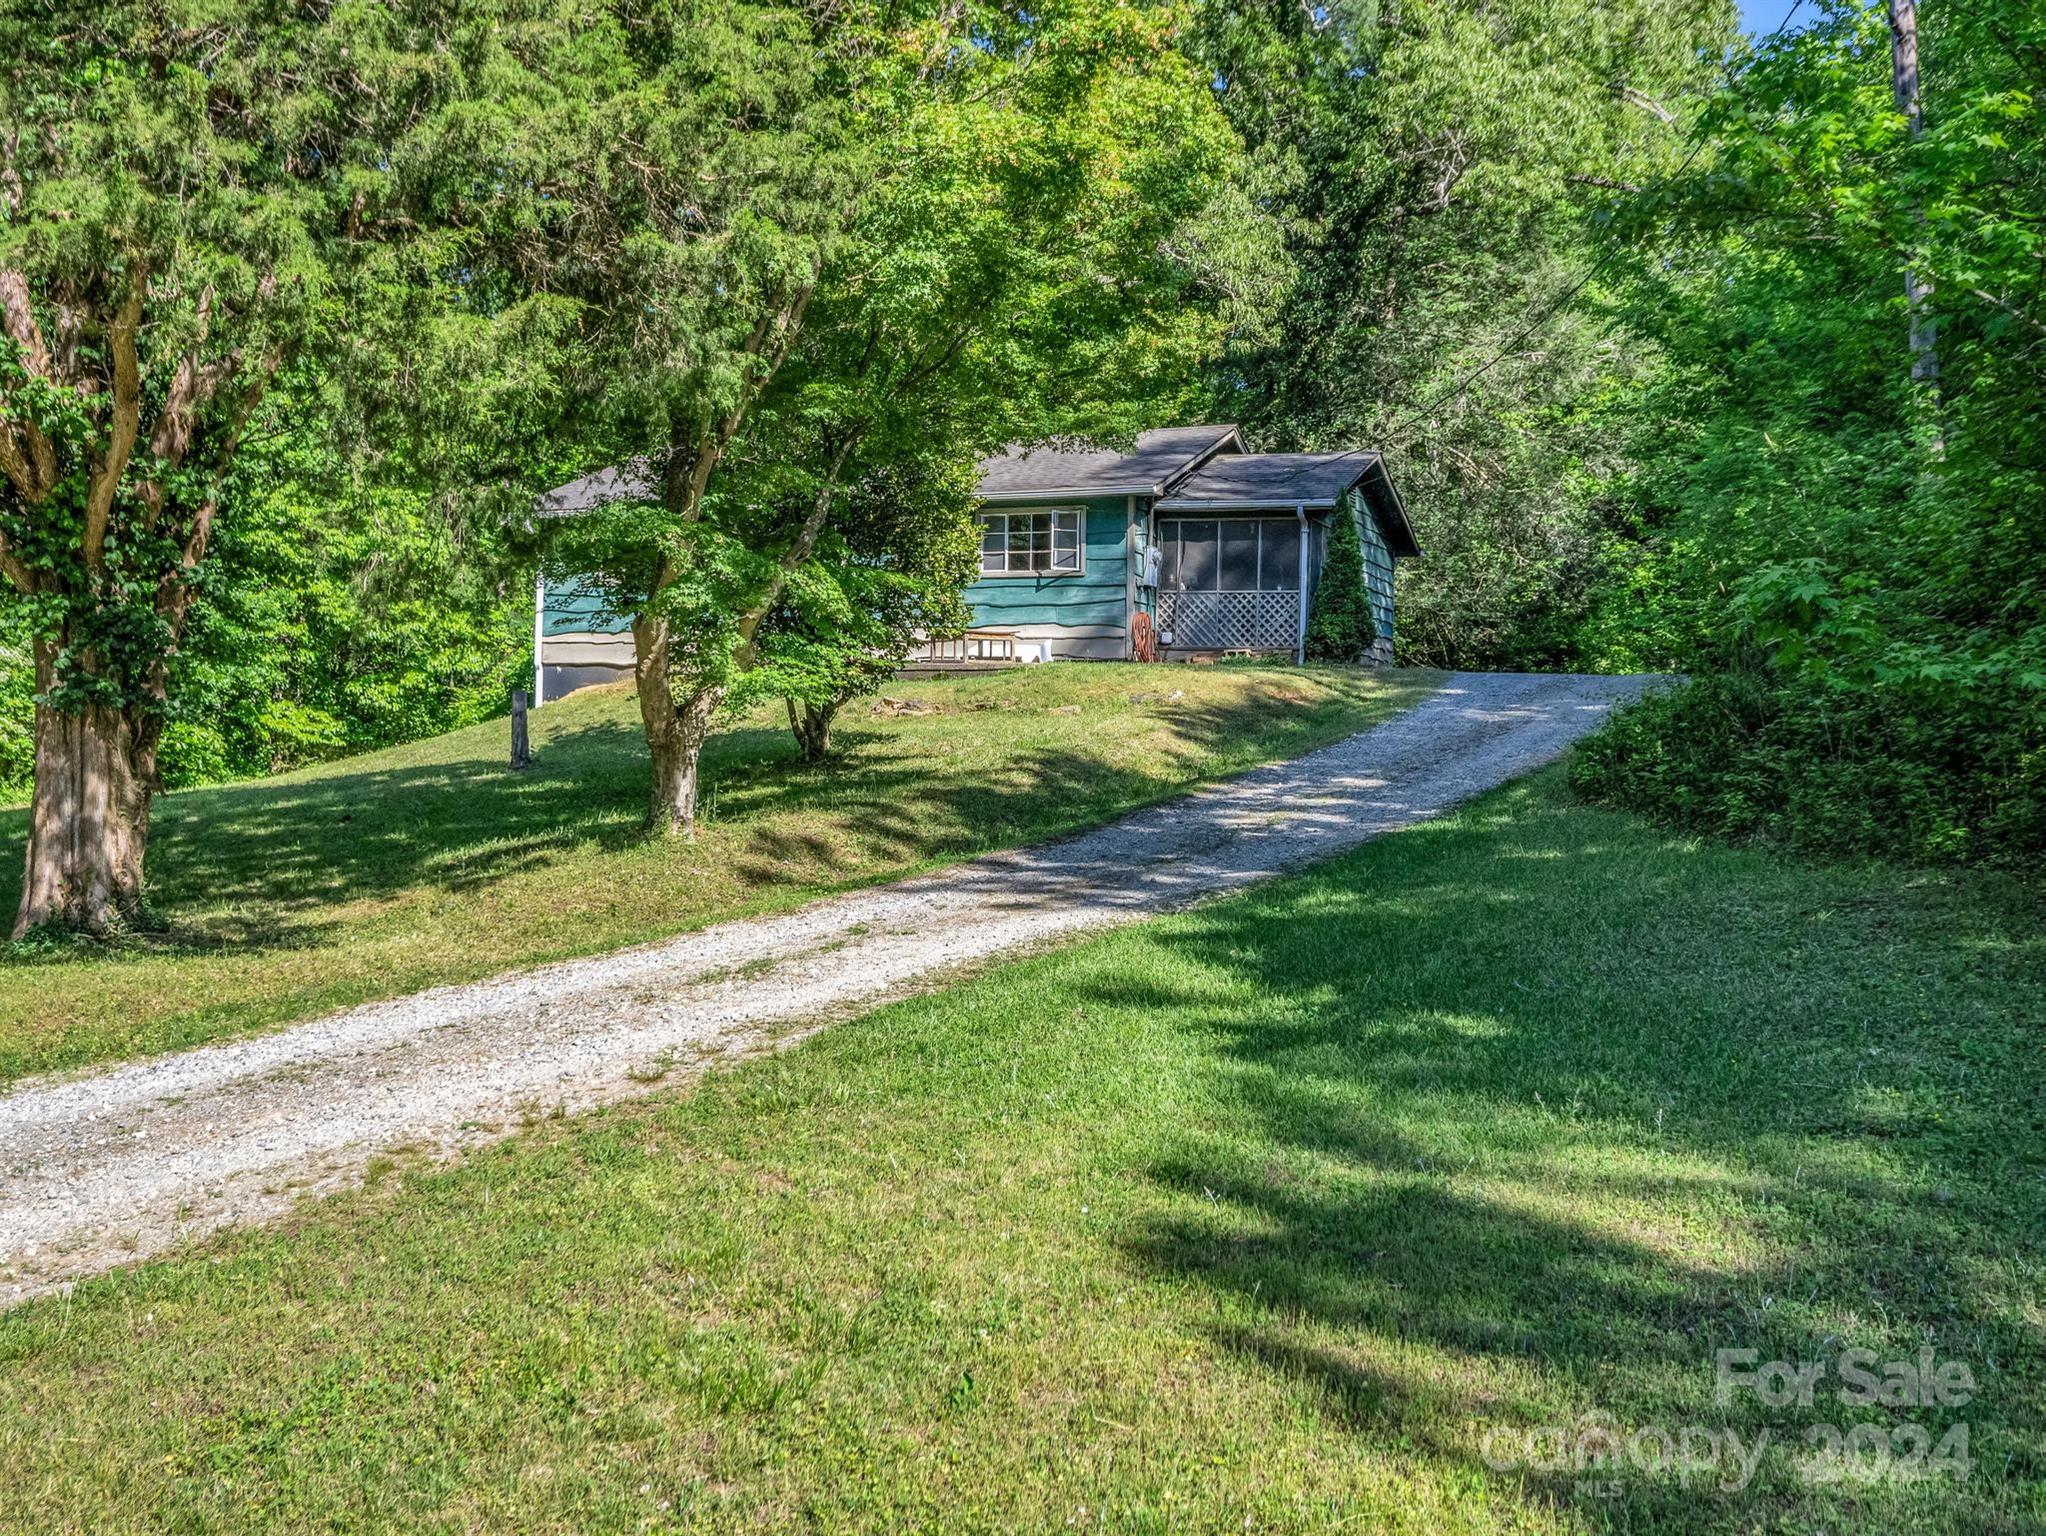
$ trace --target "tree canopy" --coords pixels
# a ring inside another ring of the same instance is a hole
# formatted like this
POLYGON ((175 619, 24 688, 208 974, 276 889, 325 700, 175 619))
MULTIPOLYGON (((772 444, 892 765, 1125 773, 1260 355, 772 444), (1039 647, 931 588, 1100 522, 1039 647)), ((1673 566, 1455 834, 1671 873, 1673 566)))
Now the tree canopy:
MULTIPOLYGON (((718 705, 758 659, 759 628, 795 586, 816 597, 854 567, 832 561, 834 509, 848 484, 914 467, 917 480, 958 471, 1004 441, 1066 432, 1123 433, 1188 396, 1228 303, 1199 251, 1229 175, 1233 142, 1197 71, 1172 45, 1169 12, 1079 1, 1028 14, 948 8, 921 20, 829 17, 800 49, 812 76, 807 95, 762 101, 749 118, 744 153, 755 167, 726 210, 670 216, 665 200, 640 207, 637 188, 587 184, 614 217, 645 224, 633 240, 689 253, 662 281, 699 298, 677 306, 670 331, 647 337, 635 274, 599 271, 578 298, 577 348, 595 330, 566 414, 592 423, 592 449, 644 466, 648 496, 558 531, 552 559, 563 568, 602 572, 618 610, 632 617, 642 715, 654 763, 650 823, 683 832, 694 823, 696 755, 718 705)), ((743 47, 770 50, 791 34, 746 24, 743 47)), ((705 46, 694 27, 672 40, 679 54, 705 46)), ((693 155, 739 154, 719 138, 693 155)), ((798 79, 794 64, 748 78, 798 79)))
POLYGON ((2046 527, 2041 520, 2042 180, 2040 8, 1815 0, 1785 34, 1740 40, 1731 5, 1657 0, 1457 0, 1294 7, 1263 0, 799 7, 776 0, 584 5, 15 0, 0 24, 0 779, 34 784, 22 927, 50 920, 105 931, 142 916, 149 799, 158 784, 261 770, 438 730, 489 714, 530 665, 532 561, 598 574, 634 630, 656 828, 691 825, 696 751, 722 705, 775 689, 824 720, 918 634, 962 623, 972 463, 1002 443, 1079 436, 1110 443, 1172 420, 1235 419, 1259 447, 1384 452, 1428 554, 1400 573, 1400 659, 1448 666, 1670 669, 1695 679, 1619 722, 1578 765, 1583 790, 1682 823, 1827 847, 2022 863, 2046 840, 2046 527), (636 467, 644 494, 574 524, 531 525, 534 493, 607 463, 636 467))

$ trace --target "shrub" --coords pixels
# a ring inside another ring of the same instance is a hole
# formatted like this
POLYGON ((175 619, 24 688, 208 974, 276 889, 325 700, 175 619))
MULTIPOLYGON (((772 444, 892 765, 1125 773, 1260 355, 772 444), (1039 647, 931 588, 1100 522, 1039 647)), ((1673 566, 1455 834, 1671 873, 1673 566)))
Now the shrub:
POLYGON ((2013 685, 2000 691, 1825 687, 1755 671, 1708 675, 1657 693, 1617 715, 1573 754, 1569 777, 1579 795, 1681 828, 1738 839, 1767 840, 1808 852, 2035 869, 2046 850, 2046 730, 2034 691, 2013 685))
POLYGON ((1373 643, 1376 633, 1368 598, 1361 539, 1353 514, 1341 507, 1333 518, 1320 580, 1313 597, 1305 639, 1305 654, 1309 660, 1355 663, 1373 643))

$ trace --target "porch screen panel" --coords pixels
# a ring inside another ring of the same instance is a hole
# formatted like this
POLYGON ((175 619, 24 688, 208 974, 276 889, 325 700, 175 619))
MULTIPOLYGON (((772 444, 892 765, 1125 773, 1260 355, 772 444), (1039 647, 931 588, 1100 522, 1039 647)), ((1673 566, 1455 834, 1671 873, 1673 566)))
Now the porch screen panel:
POLYGON ((1216 522, 1181 521, 1180 557, 1178 565, 1179 585, 1188 590, 1215 590, 1217 567, 1216 549, 1217 527, 1216 522))
POLYGON ((1157 601, 1160 629, 1171 637, 1168 643, 1182 650, 1218 649, 1289 650, 1296 644, 1302 596, 1299 591, 1300 529, 1297 517, 1227 517, 1215 520, 1161 519, 1157 528, 1163 555, 1157 601))
POLYGON ((1156 546, 1160 549, 1160 564, 1158 578, 1159 591, 1177 590, 1180 584, 1180 524, 1178 520, 1159 520, 1156 546))
POLYGON ((1290 519, 1267 519, 1260 526, 1261 560, 1261 586, 1262 590, 1297 591, 1299 580, 1300 533, 1298 521, 1290 519))
POLYGON ((1262 587, 1259 578, 1259 536, 1257 523, 1244 520, 1225 520, 1220 523, 1218 545, 1219 560, 1217 589, 1224 591, 1257 591, 1262 587))

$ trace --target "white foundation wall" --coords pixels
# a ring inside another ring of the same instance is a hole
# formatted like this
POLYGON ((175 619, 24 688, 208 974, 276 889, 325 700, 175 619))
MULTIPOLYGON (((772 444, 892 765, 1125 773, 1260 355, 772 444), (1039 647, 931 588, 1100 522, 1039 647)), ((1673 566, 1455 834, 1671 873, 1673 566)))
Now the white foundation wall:
POLYGON ((631 680, 636 656, 631 634, 568 633, 544 635, 540 643, 540 669, 543 701, 556 699, 581 688, 631 680))

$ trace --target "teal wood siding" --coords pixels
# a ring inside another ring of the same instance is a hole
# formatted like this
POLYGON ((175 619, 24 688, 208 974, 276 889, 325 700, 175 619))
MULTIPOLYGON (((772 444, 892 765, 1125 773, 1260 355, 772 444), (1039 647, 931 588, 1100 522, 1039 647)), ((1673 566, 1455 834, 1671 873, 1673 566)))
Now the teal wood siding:
POLYGON ((587 579, 549 580, 545 587, 544 608, 544 634, 549 635, 572 634, 621 634, 630 631, 630 620, 607 612, 599 588, 587 579))
POLYGON ((1367 593, 1378 641, 1372 650, 1383 659, 1390 659, 1395 619, 1394 597, 1396 573, 1396 562, 1378 520, 1361 491, 1354 490, 1348 494, 1352 512, 1358 519, 1366 571, 1367 593))
POLYGON ((1023 511, 1079 506, 1084 508, 1084 571, 1070 575, 1043 574, 985 577, 970 584, 965 595, 977 627, 1041 625, 1112 627, 1120 632, 1126 625, 1126 539, 1128 508, 1126 497, 1044 502, 1042 507, 1019 505, 988 510, 1023 511))

